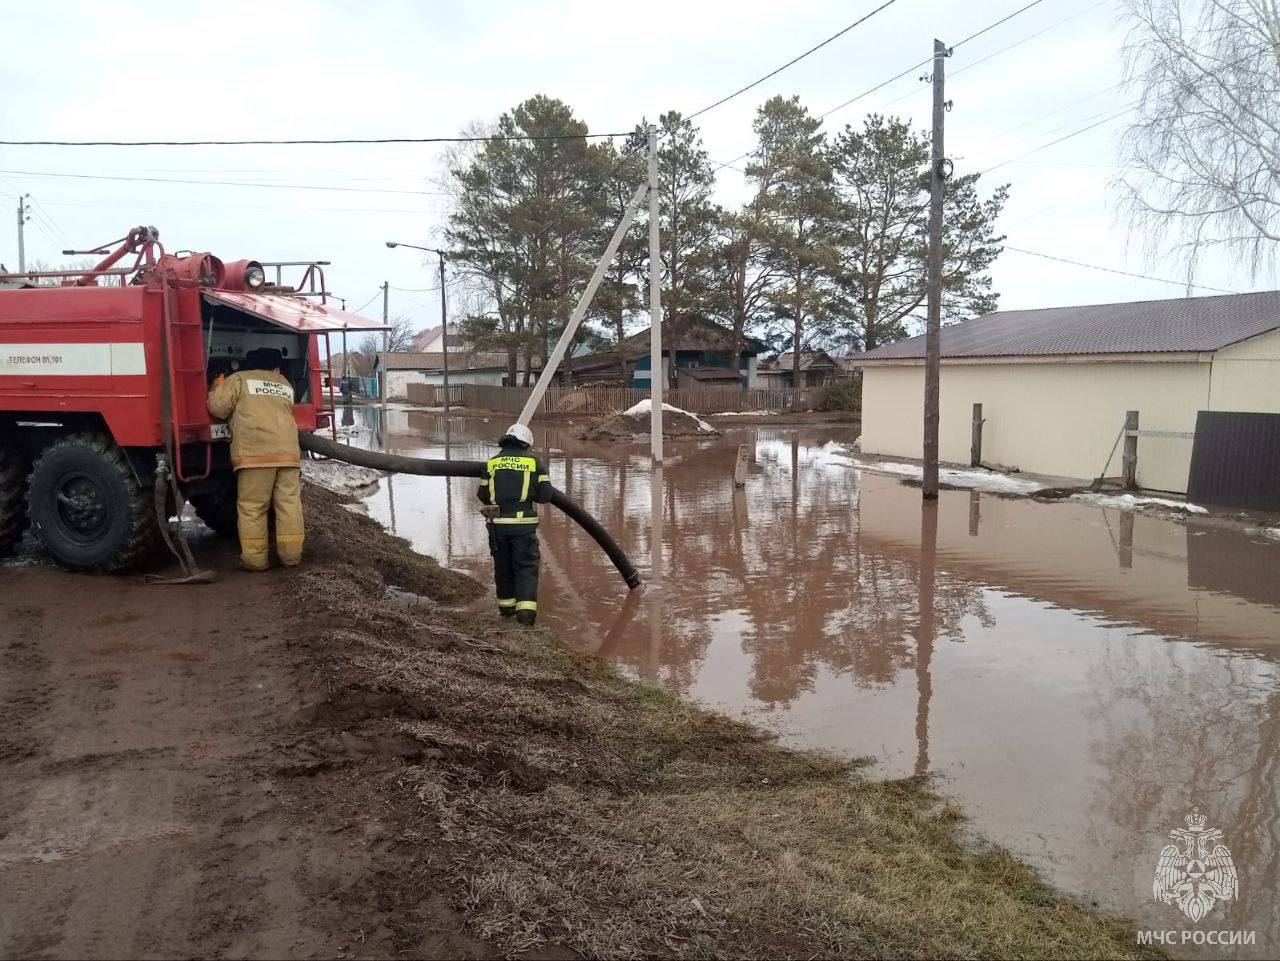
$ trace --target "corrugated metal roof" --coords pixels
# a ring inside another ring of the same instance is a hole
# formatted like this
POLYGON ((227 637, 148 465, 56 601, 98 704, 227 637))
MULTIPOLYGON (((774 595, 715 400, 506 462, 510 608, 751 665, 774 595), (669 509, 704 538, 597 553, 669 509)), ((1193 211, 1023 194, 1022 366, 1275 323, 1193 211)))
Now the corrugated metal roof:
MULTIPOLYGON (((816 366, 835 367, 839 366, 837 360, 822 350, 802 351, 800 355, 800 370, 807 370, 816 366)), ((792 352, 783 352, 769 365, 770 369, 776 369, 785 371, 794 369, 794 356, 792 352)))
MULTIPOLYGON (((997 312, 942 329, 941 348, 943 357, 1003 357, 1132 353, 1211 352, 1280 327, 1280 290, 1255 293, 1031 310, 997 312)), ((857 359, 863 361, 922 358, 926 349, 923 335, 869 351, 857 359)))

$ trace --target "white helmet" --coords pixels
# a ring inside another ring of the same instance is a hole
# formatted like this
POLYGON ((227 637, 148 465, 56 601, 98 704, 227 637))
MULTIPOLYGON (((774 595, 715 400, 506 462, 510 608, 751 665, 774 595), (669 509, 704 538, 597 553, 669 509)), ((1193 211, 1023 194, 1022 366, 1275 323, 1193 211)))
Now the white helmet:
POLYGON ((515 423, 510 426, 503 435, 503 439, 508 438, 512 438, 531 448, 534 442, 534 438, 532 432, 529 427, 521 423, 515 423))

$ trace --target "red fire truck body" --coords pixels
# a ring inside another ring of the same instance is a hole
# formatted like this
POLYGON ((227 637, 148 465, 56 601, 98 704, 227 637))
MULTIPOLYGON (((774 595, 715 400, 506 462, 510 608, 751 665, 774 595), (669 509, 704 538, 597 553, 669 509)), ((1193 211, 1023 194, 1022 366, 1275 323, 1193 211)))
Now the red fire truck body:
POLYGON ((154 484, 168 472, 208 524, 223 533, 234 532, 234 481, 228 450, 229 428, 208 415, 207 394, 212 378, 238 369, 247 352, 258 347, 276 347, 284 356, 283 372, 295 387, 295 418, 301 430, 313 431, 331 424, 332 405, 322 392, 321 338, 332 331, 380 329, 379 324, 329 305, 319 264, 307 266, 299 288, 267 284, 264 266, 251 260, 225 264, 208 254, 165 255, 152 228, 137 228, 96 268, 90 271, 0 276, 0 555, 14 549, 28 522, 53 557, 75 569, 112 570, 139 562, 155 532, 145 502, 154 500, 154 484), (131 253, 138 258, 132 268, 114 268, 114 264, 131 253), (105 278, 118 278, 119 286, 102 286, 105 278))

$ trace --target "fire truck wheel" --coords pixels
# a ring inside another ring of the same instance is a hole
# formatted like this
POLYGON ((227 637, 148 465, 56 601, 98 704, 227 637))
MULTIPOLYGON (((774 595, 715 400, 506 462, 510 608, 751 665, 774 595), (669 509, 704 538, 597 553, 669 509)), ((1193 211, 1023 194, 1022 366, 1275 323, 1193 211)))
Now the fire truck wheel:
POLYGON ((45 449, 35 464, 30 477, 28 497, 31 526, 44 547, 57 561, 71 569, 108 572, 134 566, 154 546, 156 525, 151 491, 139 484, 122 450, 107 436, 88 433, 64 437, 45 449))
POLYGON ((17 451, 0 446, 0 557, 10 555, 17 547, 27 526, 27 515, 26 502, 29 465, 25 457, 17 451))
POLYGON ((222 489, 191 496, 190 502, 200 520, 220 537, 227 538, 236 538, 238 534, 238 521, 235 483, 234 479, 222 489))

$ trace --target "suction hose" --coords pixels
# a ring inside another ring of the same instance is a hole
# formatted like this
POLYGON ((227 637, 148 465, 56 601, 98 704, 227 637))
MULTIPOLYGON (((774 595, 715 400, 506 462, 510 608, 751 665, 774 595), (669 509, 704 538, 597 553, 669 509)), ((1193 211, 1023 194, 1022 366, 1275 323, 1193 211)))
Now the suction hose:
MULTIPOLYGON (((395 455, 360 449, 337 443, 316 433, 299 431, 299 441, 303 449, 328 458, 381 471, 443 477, 484 477, 487 465, 480 461, 456 460, 436 460, 395 455)), ((554 487, 550 502, 582 527, 605 552, 631 590, 637 589, 641 583, 640 576, 624 551, 602 525, 579 504, 554 487)))

